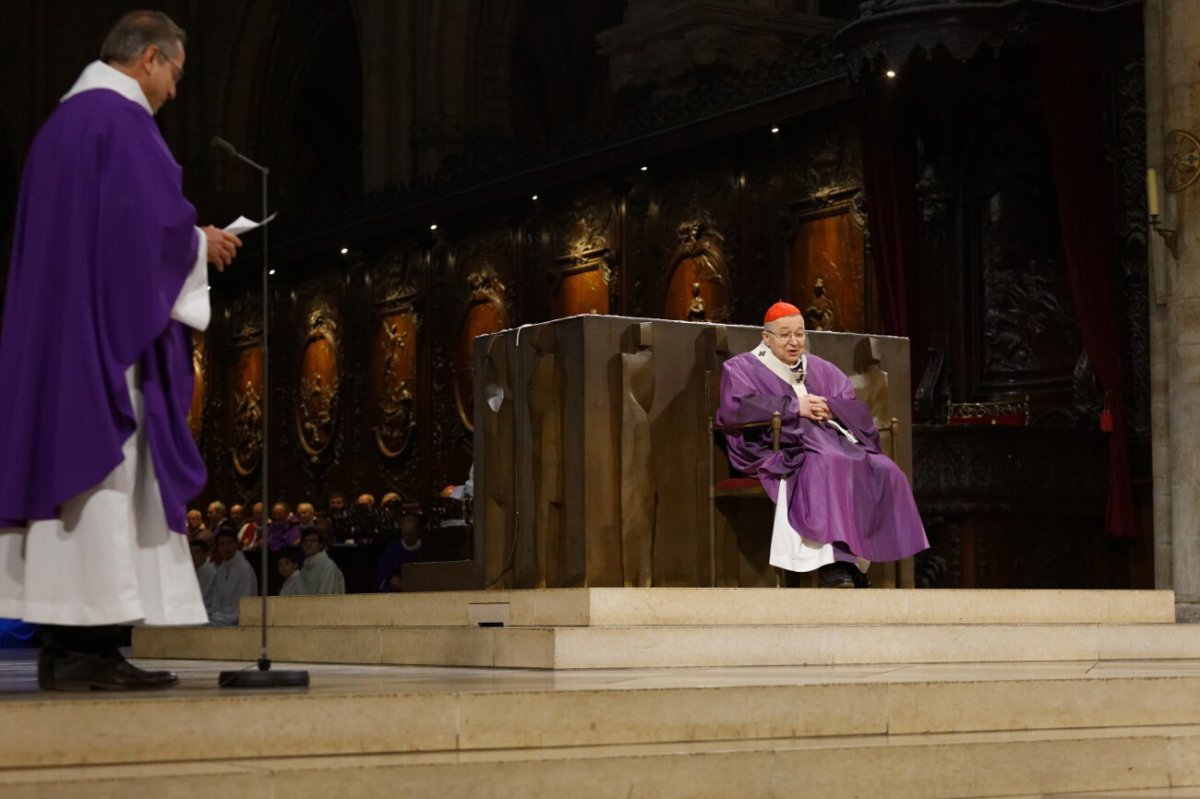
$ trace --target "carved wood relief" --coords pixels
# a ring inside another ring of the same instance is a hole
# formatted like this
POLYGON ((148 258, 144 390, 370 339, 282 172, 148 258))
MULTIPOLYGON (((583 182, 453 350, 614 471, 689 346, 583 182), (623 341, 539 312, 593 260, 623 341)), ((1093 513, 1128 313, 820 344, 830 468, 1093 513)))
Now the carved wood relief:
POLYGON ((202 331, 192 330, 193 356, 193 385, 192 398, 187 417, 188 428, 194 441, 199 443, 203 434, 204 411, 207 393, 206 377, 207 361, 207 355, 205 347, 205 336, 202 331))
POLYGON ((798 212, 790 238, 788 280, 788 295, 791 301, 803 309, 807 328, 814 330, 864 332, 867 328, 864 222, 851 196, 838 202, 822 205, 819 209, 798 212))
POLYGON ((371 411, 369 424, 378 453, 388 459, 397 458, 408 448, 417 419, 415 399, 416 393, 418 337, 420 322, 413 305, 417 290, 410 283, 386 280, 375 304, 376 318, 370 360, 371 411))
POLYGON ((729 270, 723 235, 710 220, 702 217, 682 223, 678 226, 676 240, 668 255, 668 283, 663 315, 667 319, 722 322, 727 319, 730 288, 729 270))
POLYGON ((454 383, 456 404, 461 423, 469 431, 474 431, 473 410, 473 346, 476 337, 504 329, 507 325, 507 315, 504 300, 505 287, 490 262, 482 262, 465 278, 469 293, 460 316, 456 350, 454 383))
POLYGON ((239 477, 247 477, 256 471, 260 463, 263 447, 262 426, 264 379, 264 365, 261 325, 256 321, 243 323, 234 339, 234 365, 230 382, 230 403, 231 457, 235 474, 239 477))
POLYGON ((568 229, 559 234, 566 251, 554 258, 553 287, 553 313, 556 318, 580 314, 606 314, 610 313, 616 256, 609 242, 609 230, 612 221, 611 205, 604 208, 584 207, 567 216, 568 229))
POLYGON ((338 328, 337 320, 328 304, 319 300, 307 315, 307 329, 301 348, 299 363, 299 392, 295 407, 295 426, 299 444, 311 463, 317 463, 332 441, 336 427, 338 398, 341 386, 338 328))

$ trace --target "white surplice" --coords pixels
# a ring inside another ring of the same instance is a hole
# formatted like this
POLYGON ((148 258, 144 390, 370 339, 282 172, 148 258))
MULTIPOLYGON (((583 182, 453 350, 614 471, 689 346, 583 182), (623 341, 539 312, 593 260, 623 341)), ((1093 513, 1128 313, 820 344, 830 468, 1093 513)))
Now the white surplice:
MULTIPOLYGON (((123 460, 99 485, 63 503, 59 519, 33 521, 27 529, 0 529, 0 616, 36 623, 78 626, 138 623, 155 625, 204 624, 208 618, 185 535, 169 530, 143 422, 144 410, 140 371, 135 363, 125 372, 137 429, 122 447, 123 460)), ((207 280, 207 239, 197 228, 197 257, 171 312, 171 317, 199 331, 207 328, 211 316, 207 280)), ((100 61, 89 65, 63 100, 90 89, 115 91, 153 113, 137 81, 100 61)))
MULTIPOLYGON (((769 565, 795 572, 809 572, 836 561, 833 545, 821 544, 804 537, 802 532, 793 528, 788 517, 788 495, 786 479, 780 479, 776 505, 773 521, 769 565)), ((755 356, 775 374, 792 386, 798 398, 806 396, 808 392, 803 380, 807 367, 807 355, 802 355, 799 363, 794 367, 790 367, 772 353, 763 343, 754 348, 755 356)), ((870 562, 859 558, 856 565, 865 574, 870 562)), ((838 429, 851 440, 855 440, 852 434, 835 424, 838 429)))

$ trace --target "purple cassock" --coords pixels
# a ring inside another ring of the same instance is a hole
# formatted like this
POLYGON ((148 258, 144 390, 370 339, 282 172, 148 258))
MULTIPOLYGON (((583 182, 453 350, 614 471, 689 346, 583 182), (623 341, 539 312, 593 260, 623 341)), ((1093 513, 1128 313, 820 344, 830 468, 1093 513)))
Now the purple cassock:
POLYGON ((730 358, 724 365, 716 425, 725 426, 770 420, 774 411, 780 412, 783 424, 780 450, 772 453, 769 428, 731 431, 725 435, 730 462, 737 470, 759 479, 772 501, 777 501, 780 479, 787 478, 788 519, 793 530, 812 542, 832 545, 836 551, 875 561, 898 561, 929 547, 908 481, 897 465, 880 450, 879 434, 868 406, 856 400, 851 380, 830 362, 809 354, 803 382, 809 393, 825 397, 835 418, 860 441, 855 444, 833 427, 800 417, 796 390, 760 361, 752 351, 730 358))
POLYGON ((17 217, 0 344, 0 526, 25 527, 29 521, 57 518, 61 504, 101 483, 122 461, 122 446, 137 429, 125 371, 139 364, 145 405, 144 424, 168 525, 177 532, 185 531, 185 505, 205 486, 206 470, 186 425, 193 384, 190 330, 169 316, 198 255, 195 208, 183 197, 181 172, 147 109, 111 90, 84 91, 62 102, 39 131, 27 156, 17 217))

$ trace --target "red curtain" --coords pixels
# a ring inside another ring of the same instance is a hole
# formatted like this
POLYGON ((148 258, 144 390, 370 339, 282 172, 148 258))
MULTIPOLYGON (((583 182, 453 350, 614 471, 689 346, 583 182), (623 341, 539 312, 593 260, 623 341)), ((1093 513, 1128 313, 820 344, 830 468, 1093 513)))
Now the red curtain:
POLYGON ((879 291, 881 320, 884 334, 910 337, 914 352, 919 352, 916 327, 917 267, 916 141, 913 125, 902 97, 903 85, 898 81, 883 81, 869 77, 866 83, 862 133, 864 184, 871 252, 879 291))
POLYGON ((1105 393, 1105 420, 1110 419, 1108 485, 1105 519, 1106 532, 1115 537, 1132 537, 1136 533, 1129 464, 1127 412, 1121 383, 1122 368, 1116 306, 1114 302, 1115 244, 1111 236, 1110 193, 1104 145, 1104 122, 1107 94, 1104 38, 1097 29, 1077 21, 1065 26, 1043 28, 1038 35, 1040 78, 1064 251, 1072 293, 1084 345, 1090 362, 1105 393))

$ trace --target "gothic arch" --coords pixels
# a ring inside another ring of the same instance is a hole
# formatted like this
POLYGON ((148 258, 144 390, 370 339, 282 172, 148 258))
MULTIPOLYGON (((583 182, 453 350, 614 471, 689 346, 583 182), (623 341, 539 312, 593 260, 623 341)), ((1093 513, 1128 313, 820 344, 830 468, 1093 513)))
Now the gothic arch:
MULTIPOLYGON (((221 128, 233 142, 272 167, 280 197, 304 204, 325 199, 346 199, 361 192, 362 166, 359 146, 363 122, 362 91, 361 23, 357 5, 351 0, 273 0, 240 6, 232 28, 235 32, 221 83, 221 128), (335 195, 331 198, 314 196, 323 189, 335 195), (311 117, 320 121, 309 128, 304 121, 311 117)), ((254 175, 239 178, 229 171, 226 187, 243 186, 249 191, 256 185, 254 175)))

